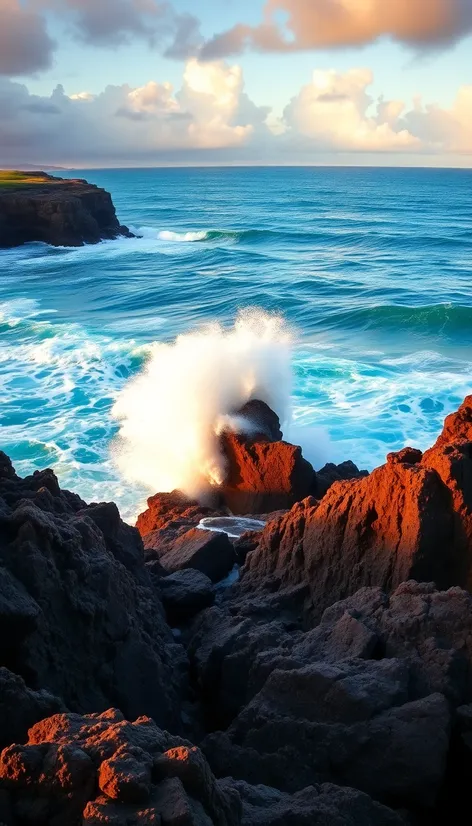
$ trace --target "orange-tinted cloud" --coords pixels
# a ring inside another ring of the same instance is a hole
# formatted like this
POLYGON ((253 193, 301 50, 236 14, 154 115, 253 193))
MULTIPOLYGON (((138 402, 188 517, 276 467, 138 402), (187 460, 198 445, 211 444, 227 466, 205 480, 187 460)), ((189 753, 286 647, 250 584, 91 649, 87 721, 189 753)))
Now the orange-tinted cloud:
POLYGON ((204 59, 212 59, 226 55, 239 53, 249 48, 261 51, 291 51, 361 45, 374 41, 382 37, 389 37, 400 42, 423 47, 451 43, 468 35, 472 30, 472 0, 267 0, 264 10, 264 19, 260 25, 253 27, 240 23, 224 33, 217 35, 205 44, 201 54, 204 59))

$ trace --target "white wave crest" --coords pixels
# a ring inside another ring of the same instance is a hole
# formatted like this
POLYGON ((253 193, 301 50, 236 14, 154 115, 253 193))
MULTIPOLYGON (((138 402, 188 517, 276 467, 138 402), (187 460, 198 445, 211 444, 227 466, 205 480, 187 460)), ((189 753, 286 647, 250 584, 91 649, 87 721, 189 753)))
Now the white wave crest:
POLYGON ((199 231, 180 233, 165 230, 158 233, 158 240, 178 242, 195 242, 207 240, 208 234, 206 231, 199 231))
POLYGON ((265 402, 278 413, 282 421, 287 421, 290 415, 292 334, 281 317, 256 310, 245 310, 239 314, 233 328, 227 330, 218 324, 211 324, 199 331, 179 336, 173 344, 154 344, 152 355, 143 372, 125 387, 114 405, 113 414, 121 423, 119 436, 114 446, 114 454, 121 471, 127 479, 144 484, 153 492, 179 488, 191 496, 202 498, 214 484, 223 481, 225 469, 217 435, 225 418, 251 399, 257 398, 265 402))

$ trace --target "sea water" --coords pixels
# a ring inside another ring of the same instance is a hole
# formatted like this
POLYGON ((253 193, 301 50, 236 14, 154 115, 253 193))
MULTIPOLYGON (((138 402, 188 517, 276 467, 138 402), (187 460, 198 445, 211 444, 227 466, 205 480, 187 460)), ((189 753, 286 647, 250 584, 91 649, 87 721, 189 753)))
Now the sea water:
MULTIPOLYGON (((10 455, 20 475, 48 466, 54 469, 62 484, 89 500, 115 500, 130 521, 150 492, 149 485, 130 478, 112 455, 120 422, 111 413, 127 384, 145 368, 156 346, 212 323, 230 330, 239 311, 249 307, 283 316, 293 335, 290 439, 301 442, 314 464, 351 459, 368 470, 384 461, 386 452, 409 444, 424 449, 435 439, 443 420, 472 390, 472 171, 451 170, 348 168, 182 168, 178 169, 98 170, 64 173, 68 177, 80 176, 111 191, 120 221, 141 236, 72 249, 33 244, 0 252, 0 448, 10 455)), ((159 422, 158 405, 165 404, 166 387, 162 385, 151 404, 159 422)))

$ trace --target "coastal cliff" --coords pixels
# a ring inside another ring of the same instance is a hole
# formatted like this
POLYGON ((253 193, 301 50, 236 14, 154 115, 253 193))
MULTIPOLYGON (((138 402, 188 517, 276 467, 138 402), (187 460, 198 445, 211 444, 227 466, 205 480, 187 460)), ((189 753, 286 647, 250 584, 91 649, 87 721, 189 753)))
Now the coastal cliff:
POLYGON ((133 237, 126 226, 120 226, 110 194, 103 189, 80 179, 69 180, 55 177, 42 172, 26 172, 0 171, 0 248, 15 247, 27 242, 38 241, 57 246, 80 246, 86 243, 93 244, 105 239, 113 239, 119 236, 133 237))

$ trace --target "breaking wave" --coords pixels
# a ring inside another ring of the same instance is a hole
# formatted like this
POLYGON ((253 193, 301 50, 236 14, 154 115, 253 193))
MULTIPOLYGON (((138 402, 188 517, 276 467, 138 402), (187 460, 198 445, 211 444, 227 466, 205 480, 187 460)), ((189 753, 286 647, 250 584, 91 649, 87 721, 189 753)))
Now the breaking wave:
POLYGON ((144 369, 120 394, 113 408, 113 414, 121 423, 114 450, 118 466, 127 479, 144 484, 154 491, 164 491, 178 488, 195 497, 203 497, 212 485, 222 483, 225 470, 218 437, 223 428, 241 429, 242 424, 231 415, 249 400, 258 398, 276 410, 282 421, 289 420, 292 383, 292 334, 281 317, 256 310, 246 310, 239 313, 233 327, 228 330, 215 322, 198 331, 178 336, 173 344, 154 344, 152 355, 144 369))

